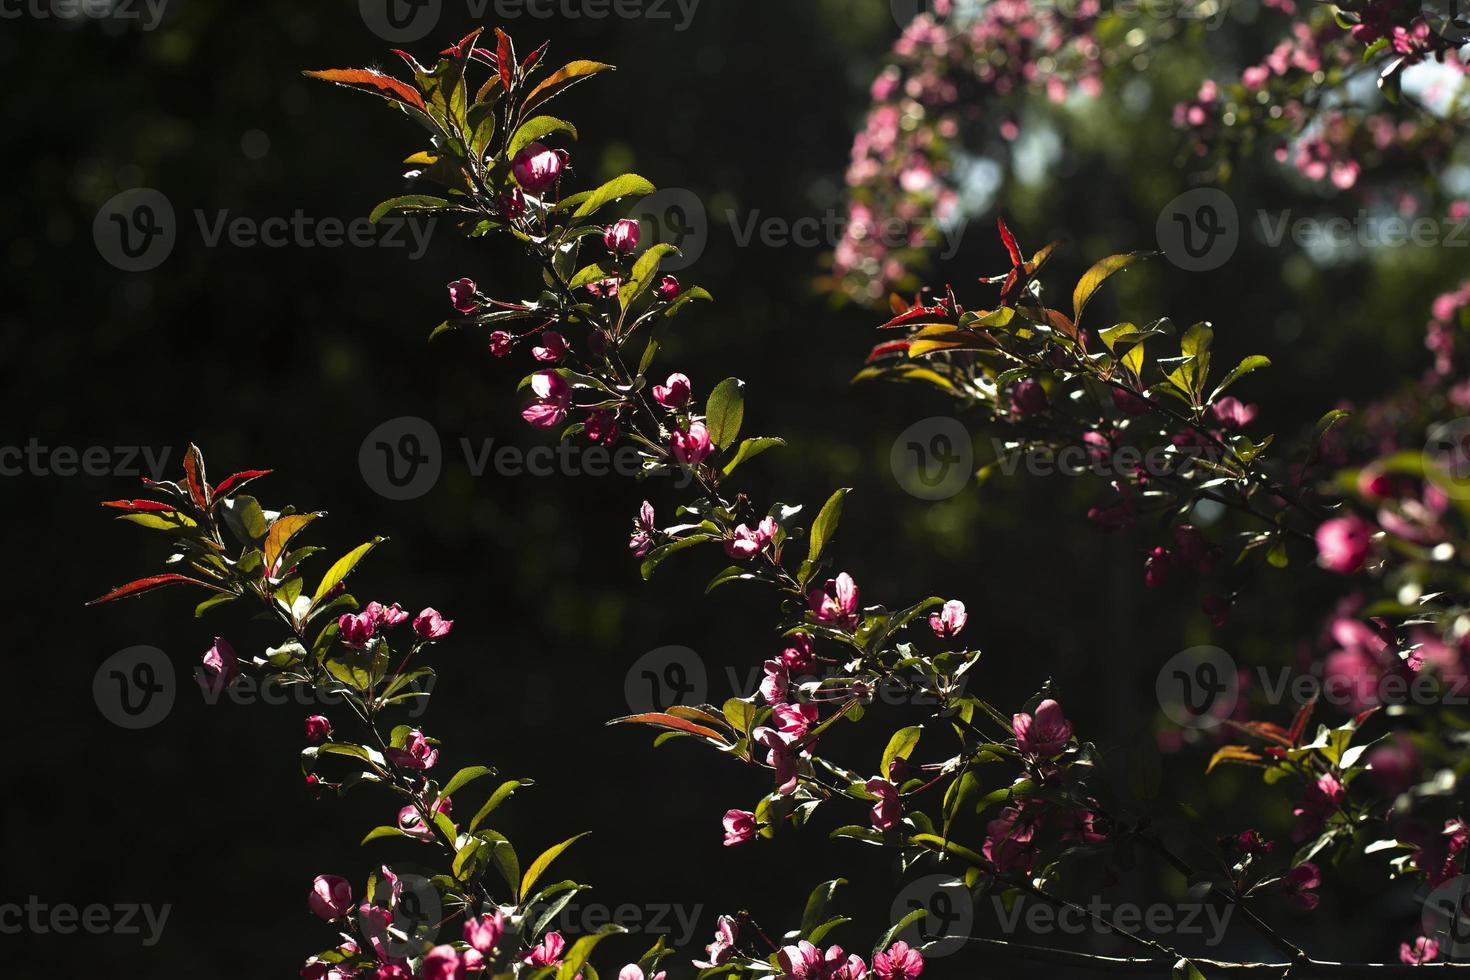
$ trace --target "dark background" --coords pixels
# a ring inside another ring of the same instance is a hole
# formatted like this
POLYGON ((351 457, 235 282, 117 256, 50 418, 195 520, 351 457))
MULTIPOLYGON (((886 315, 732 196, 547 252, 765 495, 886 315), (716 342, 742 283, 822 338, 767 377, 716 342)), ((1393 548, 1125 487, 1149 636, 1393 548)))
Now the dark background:
MULTIPOLYGON (((668 515, 673 492, 610 479, 472 476, 458 448, 460 437, 526 446, 543 440, 516 419, 519 365, 496 361, 468 337, 424 343, 447 311, 443 283, 465 274, 505 296, 533 280, 512 254, 440 230, 420 261, 392 248, 207 247, 193 215, 358 217, 401 188, 399 160, 420 147, 413 126, 372 100, 300 78, 300 69, 383 63, 390 46, 366 28, 354 4, 172 0, 159 27, 25 15, 0 24, 5 117, 4 445, 168 448, 172 476, 188 440, 202 445, 213 476, 256 466, 278 471, 256 489, 265 504, 329 510, 316 535, 336 553, 377 532, 391 537, 356 577, 356 595, 442 609, 458 623, 435 657, 441 679, 428 727, 447 744, 445 768, 485 761, 540 782, 502 809, 498 825, 528 858, 576 831, 596 829, 558 868, 597 887, 588 901, 698 907, 697 952, 720 912, 748 909, 773 932, 795 925, 809 888, 840 873, 854 879, 844 907, 859 920, 833 938, 862 950, 884 926, 903 879, 879 852, 827 839, 820 828, 740 850, 720 847, 719 816, 758 799, 764 781, 686 742, 653 751, 644 733, 602 726, 623 712, 628 665, 663 644, 687 644, 703 658, 718 702, 727 665, 743 674, 775 650, 767 597, 735 587, 701 596, 714 556, 678 563, 646 585, 624 553, 628 519, 645 495, 668 515), (447 449, 443 477, 418 500, 387 501, 364 482, 357 452, 370 429, 404 414, 431 420, 447 449), (161 189, 178 214, 178 246, 158 270, 126 274, 101 259, 92 218, 111 196, 134 185, 161 189)), ((889 471, 888 449, 900 429, 950 407, 919 389, 847 386, 872 338, 873 312, 835 306, 815 289, 820 249, 737 247, 724 212, 795 218, 841 208, 842 174, 873 76, 899 28, 883 2, 702 2, 686 32, 667 21, 508 21, 523 50, 551 36, 553 61, 587 56, 620 66, 559 103, 583 133, 574 160, 582 183, 630 169, 701 196, 713 217, 704 260, 680 277, 705 284, 721 302, 685 315, 664 334, 665 365, 689 372, 701 392, 728 373, 750 382, 746 431, 785 434, 793 445, 748 467, 753 494, 817 505, 835 485, 854 486, 839 544, 867 599, 903 603, 938 591, 970 605, 970 641, 988 651, 977 679, 999 704, 1018 704, 1052 676, 1079 730, 1106 747, 1151 759, 1156 665, 1209 634, 1188 591, 1142 594, 1138 545, 1088 528, 1083 480, 1000 480, 935 505, 905 495, 889 471)), ((311 876, 332 871, 360 883, 379 861, 413 861, 412 848, 355 842, 386 815, 369 793, 313 804, 299 783, 300 707, 204 703, 187 676, 217 630, 247 653, 280 639, 232 611, 198 622, 182 594, 84 610, 83 601, 156 566, 165 553, 140 530, 110 523, 95 501, 135 494, 132 478, 28 474, 3 478, 8 595, 4 841, 0 902, 173 904, 161 943, 145 949, 137 936, 0 936, 8 976, 287 976, 332 937, 303 907, 311 876), (167 720, 142 732, 110 725, 90 694, 98 664, 132 644, 158 645, 176 663, 181 693, 167 720)), ((1249 243, 1222 271, 1201 276, 1152 265, 1102 301, 1138 317, 1215 320, 1221 360, 1261 350, 1278 365, 1244 392, 1287 439, 1339 399, 1390 391, 1426 363, 1419 341, 1429 301, 1464 257, 1422 251, 1327 267, 1249 243)), ((1270 44, 1262 31, 1244 26, 1178 59, 1142 115, 1108 110, 1073 132, 1042 183, 1007 189, 1006 210, 1030 247, 1069 234, 1058 283, 1106 252, 1150 247, 1158 207, 1186 186, 1164 118, 1201 58, 1239 67, 1270 44)), ((1308 920, 1277 914, 1319 956, 1390 958, 1416 917, 1410 891, 1332 880, 1347 897, 1308 920)), ((1255 823, 1282 830, 1290 807, 1244 772, 1200 779, 1208 746, 1163 759, 1160 820, 1189 798, 1206 814, 1199 840, 1255 823)), ((1309 572, 1302 587, 1265 590, 1246 600, 1220 641, 1239 656, 1293 660, 1330 605, 1332 584, 1309 572)), ((1354 201, 1326 201, 1260 167, 1245 166, 1232 191, 1252 206, 1354 210, 1354 201)), ((940 276, 980 297, 972 278, 1001 268, 985 214, 940 276)), ((1126 876, 1115 898, 1182 900, 1178 879, 1126 876)), ((439 31, 412 49, 424 57, 474 25, 452 1, 439 31)), ((1235 933, 1226 952, 1263 953, 1248 934, 1235 933)), ((936 974, 980 966, 962 955, 934 966, 936 974)), ((606 961, 651 941, 638 936, 606 961)))

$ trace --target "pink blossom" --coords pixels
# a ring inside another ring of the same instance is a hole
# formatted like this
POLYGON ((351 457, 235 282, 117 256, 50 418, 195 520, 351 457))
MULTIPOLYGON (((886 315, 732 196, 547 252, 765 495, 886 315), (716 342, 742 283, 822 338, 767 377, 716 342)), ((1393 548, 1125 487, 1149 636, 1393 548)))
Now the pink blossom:
POLYGON ((477 286, 474 282, 466 277, 447 284, 452 306, 457 312, 467 315, 476 313, 480 307, 476 299, 477 286))
POLYGON ((560 361, 568 354, 570 349, 564 338, 559 332, 552 330, 542 332, 541 345, 532 347, 532 355, 538 361, 544 363, 555 363, 560 361))
POLYGON ((732 846, 752 840, 756 833, 756 821, 753 813, 736 809, 729 809, 723 817, 724 835, 724 846, 732 846))
POLYGON ((1063 715, 1060 705, 1054 699, 1046 699, 1039 704, 1034 715, 1022 713, 1014 715, 1012 721, 1018 748, 1024 753, 1041 758, 1051 758, 1061 753, 1072 739, 1073 727, 1063 715))
POLYGON ((420 730, 415 729, 408 732, 404 737, 403 747, 390 747, 386 749, 385 755, 389 762, 401 768, 417 771, 422 771, 432 768, 437 761, 438 752, 420 730))
POLYGON ((425 955, 421 972, 423 980, 465 980, 467 973, 465 963, 459 952, 451 945, 435 946, 425 955))
POLYGON ((639 223, 631 219, 621 219, 605 229, 603 238, 603 242, 606 248, 615 255, 620 256, 631 255, 638 247, 641 233, 639 223))
POLYGON ((897 941, 887 951, 875 954, 873 960, 873 972, 882 980, 914 980, 922 973, 924 966, 924 958, 919 951, 911 948, 906 942, 897 941))
POLYGON ((815 704, 802 703, 800 704, 777 704, 773 709, 772 716, 778 730, 793 739, 801 739, 819 721, 819 710, 815 704))
POLYGON ((769 727, 758 727, 751 732, 751 741, 768 749, 767 765, 774 769, 778 795, 790 795, 795 789, 798 782, 797 759, 795 750, 790 745, 791 740, 787 735, 769 727))
POLYGON ((876 778, 868 780, 865 786, 866 791, 876 798, 870 812, 870 818, 873 828, 880 831, 887 831, 896 825, 902 817, 903 809, 896 788, 887 779, 876 778))
POLYGON ((414 618, 412 626, 415 633, 424 639, 436 640, 448 635, 453 626, 453 621, 444 619, 438 611, 431 607, 426 607, 414 618))
POLYGON ((821 951, 811 943, 801 939, 797 944, 784 947, 777 954, 778 963, 781 967, 783 980, 824 980, 823 959, 821 951))
POLYGON ((1329 816, 1338 811, 1346 795, 1342 785, 1332 774, 1324 774, 1308 784, 1303 799, 1293 811, 1299 822, 1293 832, 1293 839, 1299 843, 1315 836, 1322 830, 1329 816))
POLYGON ((775 705, 785 702, 789 686, 789 674, 787 666, 781 658, 774 658, 763 662, 764 677, 759 688, 760 695, 770 704, 775 705))
POLYGON ((524 954, 523 961, 534 967, 553 965, 559 962, 564 951, 566 943, 559 931, 550 931, 545 934, 540 943, 524 954))
POLYGON ((654 536, 657 531, 655 524, 655 511, 650 502, 645 500, 641 505, 638 517, 634 521, 634 529, 629 541, 629 550, 637 557, 644 557, 652 550, 654 536))
POLYGON ((808 605, 818 622, 849 632, 855 630, 859 622, 859 595, 857 586, 849 574, 843 571, 835 579, 831 579, 821 588, 811 590, 808 595, 808 605))
POLYGON ((522 418, 533 426, 539 428, 550 428, 561 423, 565 418, 572 401, 570 385, 555 371, 540 371, 533 375, 530 384, 536 399, 522 411, 522 418))
POLYGON ((506 919, 503 913, 497 910, 494 914, 488 914, 467 920, 463 929, 464 940, 473 948, 482 954, 489 955, 499 941, 506 928, 506 919))
POLYGON ((305 721, 305 735, 310 742, 317 743, 329 738, 332 733, 332 726, 329 719, 321 715, 311 715, 305 721))
POLYGON ((664 275, 655 288, 655 292, 658 298, 667 302, 675 299, 681 294, 681 286, 677 278, 671 275, 664 275))
POLYGON ((1033 858, 1034 825, 1022 807, 1005 807, 998 816, 987 823, 987 837, 982 846, 982 853, 1002 874, 1014 871, 1029 872, 1033 858))
POLYGON ((735 947, 738 937, 738 927, 733 917, 721 915, 717 921, 717 931, 713 942, 706 946, 707 961, 693 961, 695 967, 701 969, 709 969, 723 964, 728 961, 735 951, 735 947))
POLYGON ((594 409, 587 417, 585 430, 589 440, 599 445, 610 446, 615 444, 620 433, 620 425, 617 413, 607 409, 594 409))
POLYGON ((320 918, 327 921, 332 921, 344 917, 352 905, 352 887, 346 879, 331 875, 319 875, 313 880, 312 889, 308 897, 308 904, 311 911, 320 918))
POLYGON ((1372 551, 1373 526, 1355 515, 1328 520, 1318 527, 1315 537, 1319 552, 1319 561, 1322 566, 1338 574, 1347 575, 1355 573, 1365 565, 1372 551))
POLYGON ((1238 430, 1248 425, 1257 417, 1258 409, 1256 405, 1246 405, 1233 396, 1226 396, 1216 401, 1209 410, 1217 423, 1227 430, 1238 430))
POLYGON ((238 674, 240 670, 236 653, 228 642, 219 637, 215 637, 213 645, 203 656, 197 679, 203 689, 212 694, 220 694, 226 689, 238 674))
POLYGON ((1045 390, 1039 382, 1033 379, 1025 379, 1015 385, 1011 393, 1011 400, 1013 409, 1018 415, 1025 416, 1035 415, 1047 410, 1049 403, 1045 390))
POLYGON ((781 656, 782 661, 790 672, 798 675, 810 671, 814 664, 814 654, 811 637, 808 633, 798 631, 790 634, 787 641, 789 645, 784 650, 781 656))
POLYGON ((1310 862, 1304 862, 1287 872, 1282 881, 1284 891, 1290 900, 1301 909, 1311 911, 1319 905, 1321 897, 1315 890, 1321 885, 1321 875, 1318 866, 1310 862))
POLYGON ((338 618, 339 635, 348 646, 360 649, 366 646, 375 636, 378 624, 377 618, 365 610, 355 614, 343 614, 338 618))
POLYGON ((678 461, 691 468, 699 466, 714 450, 705 422, 700 421, 692 422, 687 430, 674 431, 670 441, 670 451, 678 461))
MULTIPOLYGON (((618 980, 645 980, 645 974, 642 968, 636 964, 628 964, 619 972, 618 980)), ((660 971, 646 980, 665 980, 666 975, 665 971, 660 971)))
POLYGON ((563 166, 562 155, 537 142, 532 142, 523 148, 515 157, 512 164, 513 175, 518 183, 526 190, 537 195, 557 182, 563 166))
POLYGON ((377 624, 390 627, 396 626, 408 619, 408 615, 397 602, 387 607, 375 601, 370 601, 364 608, 364 612, 377 624))
POLYGON ((1438 957, 1440 949, 1439 942, 1421 935, 1415 939, 1412 944, 1407 942, 1401 944, 1399 953, 1401 962, 1407 965, 1421 965, 1435 961, 1438 957))
POLYGON ((673 410, 681 409, 687 405, 690 399, 692 391, 692 385, 690 379, 685 375, 677 372, 670 375, 664 385, 656 385, 652 387, 651 393, 655 401, 663 407, 673 410))
POLYGON ((492 355, 498 358, 507 356, 512 350, 514 339, 511 334, 503 330, 495 330, 489 336, 489 348, 492 355))
POLYGON ((964 603, 958 600, 948 600, 940 610, 930 614, 929 623, 935 635, 941 638, 950 638, 959 634, 964 628, 967 622, 967 611, 964 603))
POLYGON ((772 520, 768 518, 754 530, 742 523, 733 530, 731 537, 725 540, 724 547, 728 556, 735 559, 749 559, 758 554, 771 540, 773 523, 767 523, 772 520))

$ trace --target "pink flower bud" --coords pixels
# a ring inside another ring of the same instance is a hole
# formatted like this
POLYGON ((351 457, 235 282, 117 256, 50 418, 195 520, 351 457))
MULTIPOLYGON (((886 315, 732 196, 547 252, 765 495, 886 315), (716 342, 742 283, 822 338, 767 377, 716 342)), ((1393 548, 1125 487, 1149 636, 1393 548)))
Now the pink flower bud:
POLYGON ((605 247, 614 254, 621 257, 631 255, 638 247, 641 234, 639 223, 631 219, 621 219, 605 229, 603 240, 605 247))
POLYGON ((504 933, 506 925, 504 913, 497 911, 492 915, 485 915, 466 921, 463 932, 465 941, 473 948, 482 954, 489 956, 504 933))
POLYGON ((447 284, 452 306, 459 313, 467 315, 477 313, 479 305, 476 299, 477 285, 467 277, 447 284))
POLYGON ((865 785, 867 792, 875 797, 876 801, 871 809, 870 818, 873 828, 880 831, 887 831, 897 824, 902 816, 902 806, 895 787, 885 779, 874 778, 868 781, 865 785))
POLYGON ((346 644, 359 649, 367 645, 375 636, 379 620, 369 612, 365 610, 356 614, 343 614, 338 618, 339 635, 346 644))
POLYGON ((385 755, 389 762, 398 767, 415 771, 422 771, 432 768, 437 761, 438 751, 418 729, 407 732, 401 747, 390 747, 386 749, 385 755))
POLYGON ((556 183, 562 171, 564 161, 559 153, 549 149, 538 142, 531 142, 517 154, 512 163, 512 171, 515 178, 522 188, 534 194, 539 194, 556 183))
POLYGON ((1152 549, 1145 563, 1144 580, 1146 585, 1151 588, 1157 588, 1161 586, 1168 580, 1173 564, 1172 557, 1166 548, 1160 546, 1152 549))
POLYGON ((680 410, 689 403, 692 392, 692 384, 689 378, 681 373, 673 373, 668 378, 665 385, 654 385, 651 392, 655 401, 663 407, 673 410, 680 410))
POLYGON ((1347 575, 1357 572, 1365 565, 1372 551, 1373 526, 1355 515, 1331 519, 1319 526, 1314 536, 1319 552, 1319 563, 1325 568, 1338 574, 1347 575))
POLYGON ((331 921, 344 917, 352 906, 352 891, 350 883, 342 877, 328 875, 320 875, 315 878, 308 899, 309 909, 316 915, 326 921, 331 921))
POLYGON ((967 611, 964 603, 958 600, 950 600, 945 602, 941 610, 931 614, 929 620, 930 627, 939 638, 950 638, 960 634, 967 622, 967 611))
POLYGON ((1033 379, 1025 379, 1015 385, 1011 392, 1012 405, 1015 412, 1022 416, 1029 416, 1038 414, 1047 410, 1049 403, 1045 390, 1039 382, 1033 379))
POLYGON ((330 738, 332 731, 332 726, 328 718, 321 715, 311 715, 305 721, 305 731, 306 737, 310 742, 317 743, 330 738))
POLYGON ((569 353, 570 349, 564 337, 556 331, 548 330, 542 333, 542 344, 532 348, 532 355, 538 361, 545 363, 554 363, 560 361, 569 353))
POLYGON ((489 336, 489 346, 491 354, 497 358, 507 356, 512 350, 514 339, 511 334, 503 330, 495 330, 489 336))
POLYGON ((677 278, 671 275, 664 275, 654 291, 660 300, 671 301, 677 298, 681 292, 681 286, 677 278))
POLYGON ((213 645, 203 657, 197 679, 203 689, 212 694, 221 694, 239 673, 238 659, 231 645, 217 636, 213 645))
POLYGON ((453 625, 453 621, 444 619, 441 614, 431 607, 426 607, 415 618, 412 625, 414 632, 424 639, 436 640, 448 635, 453 625))
POLYGON ((467 973, 466 965, 460 953, 451 945, 440 945, 432 949, 425 955, 421 972, 423 980, 465 980, 467 973))
POLYGON ((732 846, 752 840, 756 833, 756 822, 753 813, 736 809, 729 809, 723 817, 724 835, 724 846, 732 846))
POLYGON ((698 467, 714 450, 705 422, 697 421, 691 424, 687 430, 674 431, 670 441, 670 451, 678 461, 689 467, 698 467))

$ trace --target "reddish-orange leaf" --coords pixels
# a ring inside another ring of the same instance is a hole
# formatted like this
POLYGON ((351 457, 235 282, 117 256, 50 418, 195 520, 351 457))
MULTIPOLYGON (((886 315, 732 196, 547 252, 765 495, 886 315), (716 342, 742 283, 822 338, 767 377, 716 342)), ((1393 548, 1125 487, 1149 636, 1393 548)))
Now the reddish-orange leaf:
POLYGON ((497 39, 497 62, 502 84, 506 92, 511 91, 512 77, 516 64, 512 43, 510 38, 502 29, 496 28, 495 32, 497 39))
POLYGON ((132 500, 121 500, 103 501, 101 506, 136 512, 177 512, 178 508, 174 505, 159 501, 144 499, 136 499, 132 500))
POLYGON ((136 580, 123 585, 96 599, 89 601, 86 605, 93 605, 143 593, 158 588, 175 584, 188 584, 211 588, 208 584, 176 573, 168 573, 136 580))
POLYGON ((187 485, 190 495, 196 506, 203 510, 209 507, 209 489, 202 455, 198 448, 191 443, 188 447, 183 462, 187 485))
POLYGON ((865 362, 870 364, 879 359, 890 354, 906 352, 913 341, 906 339, 886 342, 874 346, 867 357, 865 362))
POLYGON ((1299 744, 1315 706, 1316 698, 1314 697, 1301 706, 1293 722, 1288 734, 1292 746, 1299 744))
POLYGON ((997 224, 1000 235, 1014 267, 1022 267, 1024 263, 1020 249, 1015 238, 1002 218, 997 217, 997 224))
POLYGON ((335 69, 303 72, 306 76, 362 90, 370 90, 391 100, 404 103, 423 111, 426 105, 422 96, 415 88, 393 77, 372 69, 335 69))
POLYGON ((222 498, 232 491, 255 479, 268 475, 274 471, 268 470, 252 470, 242 471, 231 475, 221 482, 215 489, 215 499, 222 498))
POLYGON ((943 306, 916 306, 903 312, 881 325, 878 329, 886 329, 906 326, 915 322, 928 319, 932 321, 936 318, 943 318, 941 322, 950 322, 951 318, 948 311, 943 306))
POLYGON ((721 733, 683 718, 663 712, 648 712, 614 719, 607 724, 642 724, 682 731, 729 745, 729 739, 721 733))

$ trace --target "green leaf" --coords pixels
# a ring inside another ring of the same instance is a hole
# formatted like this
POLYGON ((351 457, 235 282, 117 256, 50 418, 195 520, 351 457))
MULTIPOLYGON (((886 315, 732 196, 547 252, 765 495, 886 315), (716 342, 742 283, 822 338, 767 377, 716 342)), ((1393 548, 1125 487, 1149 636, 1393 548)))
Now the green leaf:
POLYGON ((811 526, 808 561, 814 564, 821 556, 827 544, 835 534, 841 517, 845 496, 850 492, 850 488, 842 488, 834 492, 824 505, 811 526))
POLYGON ((675 300, 664 309, 663 314, 666 318, 671 317, 689 303, 697 300, 712 301, 713 297, 705 288, 697 286, 691 286, 685 288, 675 300))
POLYGON ((522 901, 530 894, 531 888, 553 861, 578 840, 586 836, 588 832, 584 832, 550 848, 539 856, 526 871, 520 885, 519 897, 522 901))
POLYGON ((896 759, 908 759, 913 750, 918 743, 922 732, 922 726, 915 725, 903 728, 894 733, 883 753, 879 774, 881 778, 888 779, 891 763, 896 759))
POLYGON ((784 447, 786 443, 784 439, 777 437, 752 437, 741 442, 734 456, 723 468, 723 474, 727 476, 743 463, 757 456, 771 448, 784 447))
POLYGON ((838 888, 848 883, 847 879, 840 877, 821 883, 810 893, 802 917, 798 933, 804 938, 809 937, 812 931, 829 918, 829 906, 838 888))
POLYGON ((384 201, 376 206, 370 214, 370 221, 376 224, 389 214, 439 210, 448 208, 451 204, 447 199, 426 195, 404 195, 384 201))
POLYGON ((292 538, 319 516, 316 512, 281 516, 270 525, 263 547, 264 560, 267 572, 274 571, 278 560, 285 551, 292 538))
POLYGON ((1317 422, 1314 428, 1312 443, 1314 447, 1336 424, 1351 415, 1348 411, 1341 409, 1333 409, 1324 414, 1317 422))
POLYGON ((508 780, 500 785, 477 813, 469 826, 468 831, 473 833, 485 820, 496 809, 518 789, 523 786, 533 785, 530 781, 518 780, 508 780))
POLYGON ((927 917, 929 910, 923 906, 908 913, 886 931, 875 946, 872 955, 875 957, 889 948, 900 933, 909 926, 927 917))
POLYGON ((1106 280, 1121 271, 1137 259, 1153 253, 1139 251, 1111 256, 1103 259, 1091 267, 1078 282, 1074 290, 1074 323, 1080 323, 1081 314, 1096 292, 1106 280))
POLYGON ((736 565, 727 567, 713 577, 705 588, 705 595, 710 593, 721 586, 739 580, 754 580, 758 577, 749 571, 748 568, 736 565))
POLYGON ((630 279, 619 288, 619 300, 621 308, 625 310, 644 292, 651 286, 654 278, 657 274, 661 260, 665 255, 678 252, 677 246, 666 243, 656 243, 643 252, 634 263, 630 279))
POLYGON ((1227 388, 1244 375, 1258 369, 1269 367, 1271 363, 1269 359, 1262 355, 1250 355, 1244 359, 1225 376, 1209 397, 1209 401, 1214 402, 1227 388))
POLYGON ((629 930, 615 924, 609 923, 600 927, 596 933, 579 938, 574 942, 557 968, 556 980, 573 980, 583 970, 594 947, 609 935, 625 933, 629 930))
POLYGON ((706 406, 706 422, 712 442, 722 449, 730 447, 736 441, 743 421, 744 409, 743 382, 735 378, 727 378, 716 385, 709 395, 706 406))
POLYGON ((319 584, 313 596, 312 605, 316 605, 337 585, 341 583, 355 568, 358 563, 376 546, 387 539, 377 535, 370 541, 358 546, 338 560, 327 572, 319 584))
POLYGON ((600 264, 592 264, 578 271, 568 283, 568 289, 577 289, 594 282, 598 282, 612 277, 614 272, 600 264))
POLYGON ((548 115, 532 117, 521 125, 510 139, 507 150, 507 156, 512 159, 528 145, 555 133, 562 132, 568 133, 574 141, 578 137, 577 130, 570 122, 548 115))
POLYGON ((651 366, 659 348, 658 342, 654 339, 650 338, 641 357, 638 368, 638 375, 642 376, 646 374, 651 366))
POLYGON ((645 557, 640 567, 641 576, 645 580, 650 579, 654 571, 662 562, 675 553, 716 539, 713 535, 705 534, 699 534, 681 538, 656 548, 645 557))
POLYGON ((480 766, 465 767, 458 771, 443 788, 440 792, 440 796, 448 796, 477 779, 494 774, 494 770, 488 767, 480 766))
POLYGON ((631 196, 642 196, 654 193, 656 187, 646 179, 635 174, 624 174, 605 183, 590 193, 575 210, 574 217, 578 218, 587 217, 609 203, 620 198, 631 196))
POLYGON ((379 826, 370 831, 360 842, 360 846, 365 845, 374 840, 392 837, 409 837, 411 836, 395 826, 379 826))
POLYGON ((526 96, 522 109, 526 112, 560 94, 570 87, 600 72, 611 70, 613 66, 603 63, 587 60, 574 60, 555 72, 540 83, 526 96))

